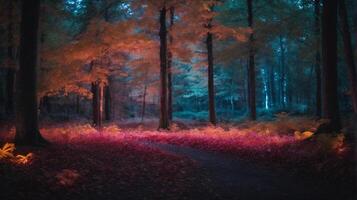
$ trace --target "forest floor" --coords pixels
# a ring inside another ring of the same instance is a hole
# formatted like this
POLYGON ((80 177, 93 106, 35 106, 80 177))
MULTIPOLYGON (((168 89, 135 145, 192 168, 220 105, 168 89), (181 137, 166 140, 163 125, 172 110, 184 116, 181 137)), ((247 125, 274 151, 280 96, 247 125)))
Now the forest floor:
MULTIPOLYGON (((346 141, 344 135, 318 136, 311 135, 318 123, 310 119, 295 119, 282 117, 273 122, 264 122, 233 124, 225 124, 219 127, 177 122, 172 126, 170 131, 157 131, 154 123, 149 121, 142 125, 136 122, 126 123, 108 124, 100 132, 84 122, 55 124, 51 123, 43 125, 41 132, 52 144, 47 147, 17 147, 16 152, 11 145, 0 150, 0 199, 161 199, 305 199, 352 199, 356 192, 356 176, 354 142, 346 141)), ((0 146, 11 141, 14 135, 14 128, 0 127, 0 146)))
POLYGON ((265 166, 261 166, 226 154, 209 152, 210 151, 200 150, 193 148, 174 145, 150 142, 149 145, 156 147, 167 152, 173 153, 187 157, 198 162, 200 167, 208 171, 208 175, 216 187, 216 191, 222 199, 248 199, 283 200, 287 199, 292 200, 340 199, 349 199, 350 194, 346 194, 346 189, 344 185, 328 182, 320 179, 303 176, 301 177, 283 170, 277 170, 273 168, 265 166))

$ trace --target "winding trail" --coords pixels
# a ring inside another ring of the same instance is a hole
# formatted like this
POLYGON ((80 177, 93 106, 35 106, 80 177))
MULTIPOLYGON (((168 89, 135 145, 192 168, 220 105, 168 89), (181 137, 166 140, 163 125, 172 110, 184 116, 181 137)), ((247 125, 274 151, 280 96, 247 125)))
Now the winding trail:
POLYGON ((196 161, 200 167, 207 171, 209 177, 214 183, 217 194, 223 199, 234 200, 232 199, 251 200, 255 199, 274 200, 325 200, 334 199, 338 200, 349 199, 344 191, 342 186, 335 185, 332 183, 327 183, 322 180, 317 180, 310 177, 300 177, 286 171, 279 170, 279 171, 270 168, 264 167, 223 154, 174 145, 145 141, 144 144, 152 147, 161 149, 163 151, 181 156, 184 156, 196 161))

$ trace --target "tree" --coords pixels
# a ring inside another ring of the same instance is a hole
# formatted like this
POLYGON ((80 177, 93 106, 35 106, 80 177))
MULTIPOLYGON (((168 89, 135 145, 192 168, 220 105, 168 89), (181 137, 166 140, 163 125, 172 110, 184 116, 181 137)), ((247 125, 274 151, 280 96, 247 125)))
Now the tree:
POLYGON ((323 100, 322 113, 323 118, 330 120, 325 126, 325 131, 332 132, 339 131, 341 127, 338 102, 337 87, 337 32, 336 28, 337 24, 337 0, 329 0, 323 2, 322 27, 322 61, 323 65, 322 72, 322 96, 323 100))
POLYGON ((109 121, 111 120, 112 106, 111 107, 112 103, 111 86, 110 81, 111 83, 111 80, 109 76, 108 84, 105 86, 104 91, 104 97, 105 101, 104 103, 105 107, 104 111, 105 109, 105 120, 109 121))
POLYGON ((165 4, 162 8, 161 7, 159 20, 160 24, 160 30, 159 34, 160 38, 160 87, 160 114, 159 129, 168 129, 169 127, 168 111, 167 106, 168 108, 167 95, 167 76, 168 78, 167 69, 167 38, 166 17, 166 5, 165 4))
POLYGON ((37 74, 38 38, 40 7, 40 0, 22 0, 21 32, 20 39, 20 46, 19 69, 17 73, 16 86, 16 131, 15 140, 17 144, 26 144, 28 145, 43 144, 47 143, 41 135, 39 131, 37 107, 37 74))
MULTIPOLYGON (((93 126, 94 126, 100 129, 102 126, 102 119, 103 121, 102 114, 102 105, 103 101, 102 97, 103 97, 102 93, 104 85, 101 79, 99 78, 95 78, 91 84, 92 98, 92 110, 93 126)), ((97 17, 99 11, 96 9, 93 1, 87 1, 87 11, 86 15, 87 19, 87 22, 90 22, 91 19, 97 17)), ((91 65, 91 69, 95 68, 95 60, 92 60, 91 65)))
POLYGON ((341 24, 342 36, 344 46, 344 50, 345 58, 347 64, 348 70, 348 75, 350 86, 350 93, 352 105, 354 113, 357 113, 357 83, 355 59, 353 54, 353 50, 351 36, 350 29, 348 21, 348 16, 346 7, 345 0, 339 0, 338 3, 340 20, 341 24))
POLYGON ((100 97, 99 91, 100 91, 97 83, 96 82, 92 82, 91 86, 92 98, 92 115, 93 125, 97 127, 100 127, 101 123, 100 114, 100 110, 99 95, 100 97))
MULTIPOLYGON (((176 27, 180 27, 180 32, 184 32, 186 34, 186 38, 192 39, 194 44, 204 38, 205 51, 194 58, 204 58, 204 62, 199 62, 194 65, 201 66, 203 65, 207 67, 207 84, 208 98, 205 102, 208 100, 208 112, 209 122, 214 125, 217 123, 215 101, 216 97, 215 86, 214 51, 213 44, 215 39, 222 40, 226 40, 228 39, 235 42, 247 41, 248 29, 243 29, 240 27, 232 27, 226 26, 218 21, 218 13, 214 9, 218 8, 223 2, 216 0, 192 0, 186 5, 184 14, 176 24, 176 27), (180 23, 184 23, 184 27, 180 26, 180 23)), ((195 53, 200 46, 196 45, 195 53)), ((199 99, 196 99, 198 105, 200 103, 199 99)))
POLYGON ((142 101, 141 117, 141 121, 143 124, 145 115, 146 107, 146 100, 147 90, 147 86, 148 85, 144 84, 143 96, 142 101))
POLYGON ((5 109, 6 107, 6 112, 8 115, 12 115, 14 110, 14 88, 16 67, 15 62, 16 64, 15 51, 15 44, 14 33, 15 35, 14 26, 15 26, 14 21, 14 1, 8 1, 8 18, 7 31, 8 37, 7 58, 7 64, 6 87, 6 102, 5 109))
MULTIPOLYGON (((215 126, 217 122, 216 118, 215 103, 215 97, 214 78, 214 64, 213 59, 214 61, 213 54, 213 35, 211 31, 212 27, 212 22, 213 18, 209 18, 207 24, 206 23, 207 32, 206 45, 207 49, 208 69, 208 87, 209 107, 209 122, 215 126)), ((213 11, 214 5, 210 6, 209 11, 213 11)))
MULTIPOLYGON (((255 58, 254 35, 253 31, 250 35, 249 42, 249 54, 248 75, 248 98, 249 112, 249 116, 251 120, 256 120, 256 90, 255 75, 255 58)), ((248 14, 248 25, 252 30, 253 28, 253 0, 247 0, 248 14)))
POLYGON ((279 42, 280 60, 280 99, 280 104, 283 109, 287 108, 286 107, 286 61, 285 57, 286 55, 285 38, 281 35, 279 35, 279 42))
POLYGON ((320 118, 321 116, 321 76, 320 55, 320 44, 321 46, 320 39, 321 39, 320 34, 321 34, 320 31, 320 0, 315 0, 314 3, 314 9, 315 25, 314 23, 315 29, 316 48, 315 59, 315 66, 316 86, 316 97, 315 95, 316 101, 316 116, 320 118))
POLYGON ((170 20, 169 19, 170 23, 169 31, 170 29, 169 36, 169 44, 170 46, 168 54, 168 61, 167 65, 168 71, 168 116, 170 121, 172 121, 173 117, 173 108, 172 85, 172 72, 173 54, 172 50, 173 40, 173 34, 172 34, 174 23, 175 9, 172 5, 169 10, 170 12, 170 16, 169 14, 170 20))

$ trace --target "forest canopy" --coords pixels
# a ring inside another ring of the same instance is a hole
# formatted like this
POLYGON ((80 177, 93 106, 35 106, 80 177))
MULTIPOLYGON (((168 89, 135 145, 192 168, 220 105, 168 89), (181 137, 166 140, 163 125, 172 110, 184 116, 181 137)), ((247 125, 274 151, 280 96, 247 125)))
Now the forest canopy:
MULTIPOLYGON (((172 118, 208 121, 215 125, 218 121, 239 121, 248 117, 253 120, 257 118, 268 119, 278 113, 285 112, 294 115, 308 115, 321 117, 325 108, 323 98, 338 99, 339 112, 356 112, 356 77, 354 60, 355 56, 354 50, 356 25, 352 19, 356 15, 355 2, 351 0, 341 1, 336 19, 336 49, 338 46, 336 65, 336 97, 327 97, 323 90, 325 81, 330 88, 331 77, 324 81, 324 40, 330 36, 322 34, 324 30, 323 2, 318 0, 276 0, 270 1, 208 0, 43 0, 40 6, 37 75, 37 96, 41 117, 54 119, 80 116, 93 119, 94 124, 105 119, 156 118, 165 119, 160 126, 167 127, 172 118)), ((10 1, 2 0, 0 23, 1 35, 0 50, 1 68, 1 118, 5 119, 11 117, 14 112, 14 91, 15 71, 19 68, 21 12, 21 0, 10 1)))

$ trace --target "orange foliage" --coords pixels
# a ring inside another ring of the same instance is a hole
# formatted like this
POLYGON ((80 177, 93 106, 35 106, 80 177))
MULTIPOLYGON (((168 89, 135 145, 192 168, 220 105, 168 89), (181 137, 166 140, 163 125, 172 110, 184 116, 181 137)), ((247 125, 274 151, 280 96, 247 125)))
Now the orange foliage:
POLYGON ((9 161, 16 164, 23 164, 23 165, 28 163, 32 160, 33 156, 33 154, 31 153, 26 154, 28 155, 15 155, 14 153, 15 149, 15 145, 12 143, 6 143, 0 150, 0 160, 9 161))
MULTIPOLYGON (((39 96, 74 93, 91 98, 90 83, 98 81, 103 83, 107 83, 107 78, 112 75, 117 76, 128 76, 128 70, 123 70, 124 66, 130 66, 129 73, 132 73, 134 78, 131 84, 135 87, 135 84, 141 87, 157 88, 157 72, 159 69, 159 45, 157 39, 153 35, 158 35, 159 24, 157 18, 160 9, 165 5, 167 9, 174 6, 176 19, 173 27, 168 30, 169 34, 173 36, 173 43, 169 45, 170 50, 173 54, 174 59, 189 63, 193 63, 194 57, 201 57, 196 53, 202 44, 207 32, 213 33, 217 39, 233 39, 238 42, 243 42, 247 40, 247 35, 252 31, 245 28, 235 28, 224 26, 213 19, 218 15, 210 7, 219 4, 219 1, 213 0, 141 0, 134 3, 133 7, 138 9, 141 8, 146 12, 137 20, 130 20, 114 22, 109 22, 96 18, 91 20, 85 31, 72 42, 59 48, 44 51, 42 69, 40 74, 39 89, 39 96), (206 25, 212 19, 212 28, 208 29, 206 25)), ((178 72, 173 69, 173 73, 178 72)))

